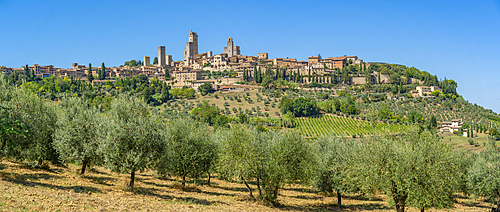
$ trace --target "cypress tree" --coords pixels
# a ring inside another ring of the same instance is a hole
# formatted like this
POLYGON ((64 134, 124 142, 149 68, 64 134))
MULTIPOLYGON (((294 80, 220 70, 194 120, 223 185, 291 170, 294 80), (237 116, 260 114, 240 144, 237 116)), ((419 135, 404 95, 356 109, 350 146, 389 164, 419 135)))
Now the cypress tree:
POLYGON ((91 63, 89 63, 88 72, 88 77, 87 75, 88 80, 92 83, 92 82, 94 79, 93 75, 92 74, 92 70, 91 63))
POLYGON ((100 80, 104 80, 105 78, 105 66, 104 62, 102 62, 101 69, 99 73, 99 78, 100 80))
POLYGON ((26 65, 24 68, 25 74, 29 80, 31 77, 31 72, 27 64, 26 65))
POLYGON ((261 69, 259 66, 258 77, 258 83, 261 83, 262 81, 262 74, 261 69))

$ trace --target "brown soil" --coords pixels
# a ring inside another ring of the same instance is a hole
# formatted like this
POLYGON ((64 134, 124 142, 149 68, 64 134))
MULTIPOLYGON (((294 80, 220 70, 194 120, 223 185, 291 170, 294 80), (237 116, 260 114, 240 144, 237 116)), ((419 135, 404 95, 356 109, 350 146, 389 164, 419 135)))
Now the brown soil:
MULTIPOLYGON (((133 192, 125 186, 129 179, 128 175, 114 173, 105 168, 97 167, 80 177, 77 165, 69 164, 67 168, 50 166, 51 170, 31 169, 19 164, 3 160, 0 166, 0 211, 81 211, 85 210, 100 211, 366 211, 394 211, 393 207, 388 207, 383 195, 376 196, 371 198, 360 195, 352 195, 342 200, 344 205, 340 207, 336 205, 337 198, 320 195, 315 189, 299 186, 289 186, 282 190, 279 195, 280 207, 267 206, 258 201, 250 201, 246 188, 243 184, 227 182, 212 178, 212 185, 195 185, 192 181, 183 189, 175 179, 162 180, 155 178, 152 171, 137 174, 135 186, 133 192)), ((454 208, 447 211, 488 211, 491 205, 482 201, 459 197, 454 208)), ((417 209, 409 207, 407 211, 418 211, 417 209)), ((426 211, 438 211, 433 208, 426 211)))

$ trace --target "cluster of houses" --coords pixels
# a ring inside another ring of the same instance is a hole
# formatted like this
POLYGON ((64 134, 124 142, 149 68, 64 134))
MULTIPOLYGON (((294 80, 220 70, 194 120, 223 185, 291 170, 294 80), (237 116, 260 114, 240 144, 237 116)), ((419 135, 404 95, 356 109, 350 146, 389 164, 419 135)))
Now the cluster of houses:
MULTIPOLYGON (((249 56, 241 55, 240 46, 235 46, 233 38, 229 38, 223 54, 213 55, 211 51, 203 53, 198 53, 198 33, 190 31, 188 38, 183 61, 172 61, 172 55, 167 55, 165 46, 159 46, 157 61, 150 65, 150 56, 144 56, 143 64, 136 66, 123 65, 118 67, 104 67, 107 78, 123 78, 143 74, 152 79, 164 80, 173 87, 184 87, 196 88, 205 83, 211 83, 215 89, 226 85, 232 85, 242 80, 245 74, 251 80, 257 70, 274 72, 283 70, 287 75, 299 73, 302 77, 303 83, 309 83, 313 81, 313 77, 309 78, 310 74, 322 76, 326 74, 332 74, 350 64, 357 65, 362 71, 371 65, 356 56, 346 56, 322 58, 320 55, 308 57, 308 61, 301 61, 294 58, 280 58, 268 59, 268 53, 260 53, 256 56, 249 56)), ((72 77, 86 80, 89 73, 96 77, 102 68, 98 66, 90 68, 84 65, 73 63, 71 68, 58 68, 51 65, 43 66, 36 64, 28 67, 37 76, 43 78, 51 76, 72 77)), ((410 92, 414 96, 426 97, 439 88, 435 86, 419 86, 416 90, 410 92)), ((382 83, 389 83, 389 75, 373 73, 372 78, 382 83)), ((0 67, 6 76, 15 71, 23 71, 25 67, 19 68, 0 67)), ((366 84, 366 77, 355 76, 351 78, 353 84, 366 84)), ((319 79, 324 83, 331 83, 332 78, 327 77, 319 79)), ((94 83, 99 84, 104 83, 104 81, 95 80, 94 83)))

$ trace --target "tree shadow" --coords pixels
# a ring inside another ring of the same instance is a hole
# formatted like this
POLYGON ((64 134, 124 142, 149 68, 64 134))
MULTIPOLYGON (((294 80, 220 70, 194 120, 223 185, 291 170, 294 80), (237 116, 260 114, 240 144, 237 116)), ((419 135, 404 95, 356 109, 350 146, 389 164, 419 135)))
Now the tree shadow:
POLYGON ((313 200, 323 199, 325 197, 318 196, 312 197, 314 196, 307 196, 303 195, 291 196, 289 195, 288 197, 292 198, 301 199, 308 200, 306 199, 313 200))
POLYGON ((492 206, 482 205, 480 203, 474 202, 467 203, 465 202, 457 202, 457 204, 459 204, 463 206, 470 207, 483 208, 488 209, 492 206))
POLYGON ((283 188, 283 190, 293 191, 303 193, 313 193, 315 194, 319 192, 317 189, 311 188, 283 188))
POLYGON ((347 198, 348 198, 356 200, 369 201, 384 201, 384 199, 379 197, 372 196, 368 196, 360 194, 355 194, 357 195, 347 195, 342 197, 347 198))
POLYGON ((383 210, 391 209, 391 208, 379 203, 371 203, 367 204, 360 204, 350 205, 345 208, 352 208, 358 210, 380 210, 385 209, 383 210))
POLYGON ((213 186, 214 188, 218 188, 229 191, 247 192, 248 192, 248 189, 247 188, 239 187, 233 187, 217 186, 213 186))
POLYGON ((171 188, 171 186, 164 184, 160 184, 153 182, 144 181, 140 181, 140 182, 145 184, 150 185, 157 187, 170 188, 171 188))
MULTIPOLYGON (((24 186, 32 187, 36 187, 37 186, 46 188, 64 190, 69 191, 67 190, 72 190, 76 193, 86 193, 88 192, 101 193, 103 192, 99 189, 93 187, 87 186, 62 186, 45 183, 39 182, 29 181, 25 181, 25 179, 23 175, 15 174, 10 174, 15 176, 8 178, 4 178, 4 180, 13 183, 18 184, 24 186)), ((51 177, 45 178, 43 179, 59 178, 61 178, 57 176, 53 176, 51 177)), ((41 178, 36 178, 39 179, 41 178)))
POLYGON ((24 174, 11 173, 5 172, 1 172, 0 175, 0 177, 7 181, 14 182, 23 182, 27 180, 28 179, 33 180, 46 179, 44 180, 53 179, 57 179, 62 178, 58 176, 45 173, 24 174))
POLYGON ((158 198, 169 201, 176 201, 195 204, 202 205, 206 205, 206 206, 214 204, 223 204, 227 205, 229 204, 219 201, 209 201, 205 199, 201 199, 190 197, 179 197, 162 194, 157 193, 154 191, 157 191, 164 192, 160 190, 155 188, 151 188, 135 187, 133 191, 130 191, 135 194, 139 194, 158 197, 158 198))
MULTIPOLYGON (((102 172, 98 170, 93 167, 89 169, 88 172, 91 173, 103 175, 107 175, 107 173, 103 172, 102 172)), ((81 172, 81 169, 77 169, 80 170, 81 172)))
POLYGON ((58 176, 45 173, 35 173, 33 174, 23 174, 21 175, 23 179, 39 180, 42 179, 46 180, 51 179, 57 179, 62 178, 58 176))
POLYGON ((83 178, 90 180, 94 183, 95 183, 108 186, 113 186, 113 184, 107 183, 113 181, 113 178, 109 177, 102 177, 92 176, 84 175, 83 178))
POLYGON ((230 194, 228 194, 216 192, 204 191, 200 191, 200 193, 202 193, 210 195, 223 196, 228 196, 233 197, 236 195, 230 194))
POLYGON ((347 205, 349 206, 342 205, 338 205, 334 203, 324 203, 320 204, 295 206, 288 206, 284 205, 277 208, 284 211, 356 211, 377 210, 384 210, 391 209, 381 204, 353 205, 347 205))

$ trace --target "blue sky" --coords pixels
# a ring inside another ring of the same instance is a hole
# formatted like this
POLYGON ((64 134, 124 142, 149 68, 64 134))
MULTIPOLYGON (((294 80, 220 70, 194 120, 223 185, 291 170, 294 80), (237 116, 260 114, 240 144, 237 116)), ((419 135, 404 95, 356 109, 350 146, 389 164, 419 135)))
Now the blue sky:
POLYGON ((270 57, 288 57, 306 61, 308 56, 320 54, 324 57, 348 55, 356 55, 367 62, 376 61, 401 64, 418 68, 436 75, 441 79, 445 77, 458 81, 458 91, 467 100, 500 113, 500 31, 500 0, 466 1, 263 1, 259 0, 249 1, 78 1, 14 1, 0 0, 0 65, 18 67, 28 64, 53 65, 57 67, 70 67, 73 62, 100 65, 102 61, 108 66, 118 66, 131 59, 142 60, 143 56, 156 57, 158 46, 165 45, 174 60, 182 60, 188 33, 191 29, 199 34, 199 52, 211 51, 215 54, 222 53, 228 37, 233 37, 235 44, 241 46, 241 53, 245 55, 256 55, 261 52, 268 52, 270 57))

